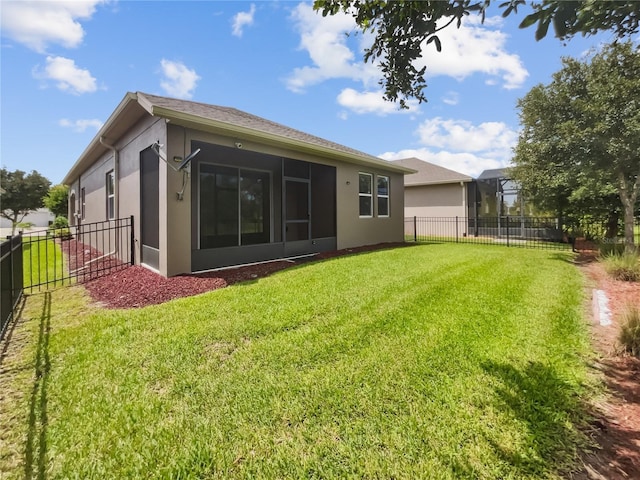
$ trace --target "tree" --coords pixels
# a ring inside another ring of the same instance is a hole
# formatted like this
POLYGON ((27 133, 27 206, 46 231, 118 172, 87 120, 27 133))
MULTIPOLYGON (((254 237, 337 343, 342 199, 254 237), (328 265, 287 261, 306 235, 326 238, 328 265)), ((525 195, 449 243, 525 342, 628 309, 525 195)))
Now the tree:
POLYGON ((65 185, 60 184, 52 187, 43 199, 44 206, 46 207, 57 217, 61 216, 66 218, 68 215, 68 197, 69 187, 65 185))
MULTIPOLYGON (((389 1, 381 0, 315 0, 314 9, 321 12, 323 16, 336 14, 341 11, 352 15, 361 32, 370 32, 375 35, 371 46, 365 49, 364 62, 379 61, 383 76, 380 82, 384 89, 384 99, 390 101, 399 101, 401 108, 407 108, 406 99, 415 98, 422 102, 427 100, 422 90, 426 87, 424 76, 427 68, 416 69, 413 62, 422 56, 423 45, 433 44, 437 50, 441 52, 441 42, 437 34, 454 23, 459 29, 464 18, 472 13, 481 14, 483 21, 492 0, 442 0, 438 1, 402 0, 389 1)), ((640 1, 635 0, 613 1, 585 0, 545 0, 541 2, 530 0, 529 5, 533 11, 522 20, 519 28, 526 28, 537 24, 535 38, 539 40, 545 37, 551 23, 558 38, 566 40, 577 34, 591 35, 601 31, 612 31, 619 39, 638 33, 640 18, 640 1)), ((516 12, 518 8, 526 4, 526 0, 506 0, 500 6, 504 18, 516 12)))
POLYGON ((605 47, 588 61, 582 62, 569 58, 563 59, 563 68, 555 74, 550 84, 536 86, 518 102, 520 121, 523 127, 515 150, 513 176, 536 201, 559 212, 570 210, 595 214, 606 212, 609 217, 609 235, 616 235, 619 215, 623 214, 626 251, 634 251, 634 211, 638 203, 640 191, 640 53, 632 43, 613 43, 605 47))
POLYGON ((28 213, 35 210, 43 205, 43 198, 47 194, 50 184, 49 180, 36 171, 26 174, 22 171, 18 170, 11 172, 4 168, 0 169, 0 184, 4 190, 0 197, 0 216, 4 217, 12 222, 12 235, 14 234, 17 224, 21 222, 28 213))

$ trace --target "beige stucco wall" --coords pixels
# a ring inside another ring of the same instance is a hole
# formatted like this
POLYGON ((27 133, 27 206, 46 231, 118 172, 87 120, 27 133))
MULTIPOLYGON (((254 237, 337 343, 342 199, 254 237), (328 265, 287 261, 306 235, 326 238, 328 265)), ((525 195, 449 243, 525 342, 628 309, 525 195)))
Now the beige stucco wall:
POLYGON ((467 187, 465 183, 452 183, 446 184, 405 187, 405 207, 404 211, 406 217, 467 217, 467 202, 466 195, 467 187))

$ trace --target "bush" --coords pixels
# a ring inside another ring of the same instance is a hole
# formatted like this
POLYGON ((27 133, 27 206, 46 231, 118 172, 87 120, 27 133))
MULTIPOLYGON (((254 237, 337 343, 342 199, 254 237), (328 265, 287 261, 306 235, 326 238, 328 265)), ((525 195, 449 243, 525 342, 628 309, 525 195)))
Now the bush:
POLYGON ((624 352, 629 353, 640 358, 640 309, 634 306, 629 306, 623 314, 621 322, 621 328, 618 339, 624 352))
POLYGON ((59 237, 63 239, 71 238, 71 234, 69 228, 69 223, 67 218, 62 216, 57 216, 49 227, 49 232, 54 238, 59 237))
POLYGON ((620 254, 612 253, 601 258, 604 265, 605 270, 609 275, 618 280, 629 281, 640 281, 640 257, 636 252, 635 254, 625 253, 620 254))

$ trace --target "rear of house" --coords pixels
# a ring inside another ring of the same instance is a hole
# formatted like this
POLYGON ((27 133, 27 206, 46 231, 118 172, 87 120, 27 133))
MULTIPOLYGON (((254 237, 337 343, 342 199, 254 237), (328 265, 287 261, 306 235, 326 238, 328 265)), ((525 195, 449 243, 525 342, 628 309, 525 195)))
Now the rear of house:
POLYGON ((70 217, 76 225, 134 216, 135 261, 168 276, 216 268, 386 242, 403 241, 404 174, 413 170, 235 109, 139 93, 128 93, 65 177, 64 183, 70 186, 70 217))

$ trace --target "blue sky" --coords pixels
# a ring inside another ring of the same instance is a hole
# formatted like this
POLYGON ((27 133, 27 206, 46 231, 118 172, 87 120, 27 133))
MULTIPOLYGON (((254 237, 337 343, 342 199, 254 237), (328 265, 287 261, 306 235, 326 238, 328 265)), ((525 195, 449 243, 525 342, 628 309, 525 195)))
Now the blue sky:
POLYGON ((366 36, 344 34, 354 30, 353 20, 347 15, 324 18, 312 10, 310 2, 288 1, 122 1, 108 0, 40 2, 1 0, 1 64, 0 157, 2 166, 11 170, 38 171, 58 184, 128 91, 138 91, 233 107, 389 160, 414 156, 476 177, 482 170, 508 165, 519 127, 516 103, 533 85, 550 82, 551 74, 561 68, 561 56, 581 57, 590 49, 613 39, 610 35, 573 39, 565 45, 551 36, 536 43, 533 29, 520 30, 516 27, 523 15, 502 19, 496 6, 482 25, 473 15, 459 29, 449 28, 441 34, 443 50, 439 54, 432 45, 425 47, 429 102, 404 110, 382 100, 377 67, 361 62, 366 36))

